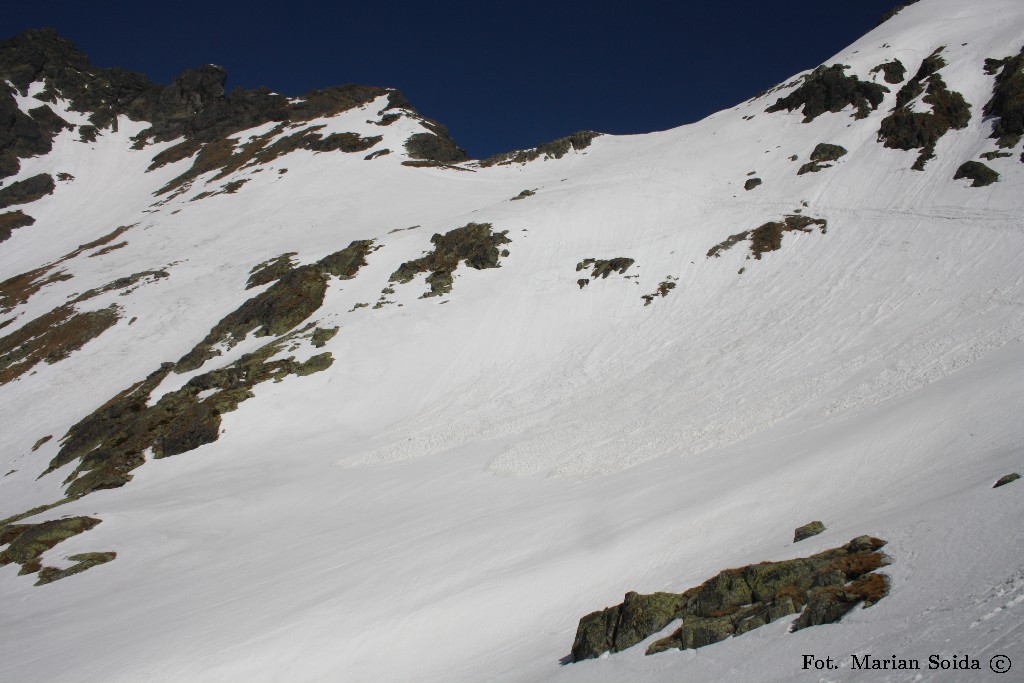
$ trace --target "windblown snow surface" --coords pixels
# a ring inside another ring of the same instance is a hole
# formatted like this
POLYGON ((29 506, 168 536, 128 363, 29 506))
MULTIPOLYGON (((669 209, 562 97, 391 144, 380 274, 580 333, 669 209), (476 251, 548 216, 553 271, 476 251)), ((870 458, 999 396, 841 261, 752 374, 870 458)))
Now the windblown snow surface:
MULTIPOLYGON (((1024 669, 1024 482, 992 489, 999 476, 1024 468, 1024 169, 1019 150, 989 162, 1001 181, 982 189, 952 178, 960 164, 996 147, 982 110, 994 87, 983 60, 1017 55, 1024 44, 1024 6, 1017 0, 922 0, 831 59, 867 81, 874 66, 898 57, 912 76, 923 59, 945 45, 942 78, 972 105, 970 125, 944 135, 923 173, 909 169, 918 152, 886 149, 875 138, 900 85, 863 121, 847 110, 803 123, 801 112, 764 113, 794 85, 684 127, 648 135, 598 138, 587 149, 524 164, 427 168, 403 167, 402 141, 422 127, 411 117, 377 127, 384 99, 313 124, 384 139, 360 154, 297 152, 223 179, 249 178, 237 192, 192 201, 204 183, 160 205, 152 194, 191 165, 189 159, 146 173, 152 156, 173 142, 132 150, 129 138, 147 125, 123 118, 90 144, 61 132, 50 155, 24 160, 15 181, 41 173, 71 173, 52 195, 22 207, 38 221, 0 246, 0 281, 52 261, 124 224, 126 246, 97 257, 79 255, 58 266, 75 277, 48 285, 13 312, 6 334, 78 293, 135 272, 166 269, 169 276, 122 297, 113 290, 80 305, 80 310, 121 306, 118 324, 67 358, 0 387, 0 511, 3 518, 58 499, 73 464, 40 478, 68 429, 113 396, 193 348, 216 322, 259 290, 244 290, 250 268, 287 251, 308 264, 361 238, 378 240, 367 264, 352 281, 333 280, 314 322, 341 330, 323 349, 299 348, 299 360, 329 350, 335 362, 327 371, 265 384, 224 420, 219 440, 182 455, 146 462, 126 486, 97 492, 24 521, 90 514, 102 524, 47 551, 45 564, 63 568, 74 553, 114 549, 117 560, 42 587, 12 565, 0 569, 0 680, 16 683, 98 682, 529 681, 1006 681, 1024 669), (621 601, 625 592, 683 591, 725 568, 817 553, 865 533, 888 540, 890 596, 833 624, 789 633, 792 617, 705 648, 643 656, 648 642, 601 659, 565 664, 580 616, 621 601), (497 270, 457 269, 451 294, 428 299, 422 274, 372 309, 395 268, 431 249, 430 236, 472 223, 490 223, 511 240, 497 270), (827 221, 827 232, 785 233, 781 249, 751 259, 748 241, 708 259, 711 246, 796 211, 827 221), (981 660, 982 671, 853 671, 853 654, 907 658, 964 655, 981 660), (580 260, 634 258, 630 270, 577 287, 580 260), (819 142, 843 145, 850 153, 822 172, 796 175, 819 142), (816 518, 828 531, 794 546, 793 528, 816 518), (834 658, 837 671, 802 670, 803 654, 834 658), (671 275, 678 286, 646 307, 642 299, 671 275), (987 664, 998 653, 1013 660, 1012 672, 998 676, 987 664), (764 185, 743 191, 752 170, 764 185)), ((251 337, 202 367, 221 367, 268 340, 251 337)), ((181 387, 191 375, 170 374, 152 398, 181 387)))

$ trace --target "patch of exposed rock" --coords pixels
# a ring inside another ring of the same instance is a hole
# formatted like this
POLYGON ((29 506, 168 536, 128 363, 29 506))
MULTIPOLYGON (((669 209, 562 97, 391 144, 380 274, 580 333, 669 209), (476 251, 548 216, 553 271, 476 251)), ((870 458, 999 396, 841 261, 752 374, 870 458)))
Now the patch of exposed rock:
POLYGON ((519 150, 493 155, 479 162, 479 166, 484 167, 499 165, 524 164, 539 158, 548 159, 560 159, 571 151, 581 151, 589 147, 593 140, 602 134, 592 131, 578 131, 568 136, 557 139, 526 150, 519 150))
POLYGON ((31 524, 0 523, 0 545, 8 545, 0 554, 0 567, 11 563, 20 565, 19 575, 37 573, 37 587, 84 571, 92 567, 116 559, 116 552, 85 553, 68 557, 76 564, 65 569, 42 566, 42 555, 63 541, 89 530, 100 523, 99 519, 82 516, 71 517, 31 524))
POLYGON ((996 76, 992 97, 982 111, 986 117, 996 117, 991 137, 997 139, 999 147, 1010 148, 1016 146, 1024 135, 1024 47, 1017 56, 1000 59, 985 59, 985 69, 988 74, 996 76))
POLYGON ((0 189, 0 209, 4 209, 14 205, 31 203, 54 192, 56 186, 53 177, 48 174, 42 173, 23 180, 15 182, 0 189))
POLYGON ((35 223, 35 219, 19 210, 0 214, 0 243, 10 238, 15 229, 31 226, 35 223))
POLYGON ((845 65, 835 64, 830 67, 820 66, 804 78, 802 84, 795 90, 765 110, 768 113, 801 109, 804 116, 803 123, 809 123, 819 116, 828 112, 839 113, 849 106, 854 107, 854 119, 864 119, 880 105, 889 89, 878 84, 862 81, 857 76, 849 76, 844 73, 849 67, 845 65))
POLYGON ((971 187, 982 187, 990 185, 998 181, 1000 177, 998 173, 984 163, 972 160, 964 163, 957 170, 953 178, 954 180, 961 179, 968 179, 972 180, 971 187))
POLYGON ((940 47, 923 61, 916 74, 897 93, 895 109, 881 122, 878 138, 888 148, 907 150, 920 149, 920 154, 911 169, 922 171, 926 162, 934 157, 937 143, 950 130, 966 129, 971 117, 970 105, 960 93, 948 89, 939 72, 947 64, 940 54, 944 48, 940 47), (920 97, 923 103, 931 106, 932 112, 916 112, 912 105, 920 97))
POLYGON ((780 222, 769 222, 755 229, 735 234, 711 248, 706 254, 706 258, 717 257, 737 244, 746 241, 750 241, 750 253, 748 258, 761 259, 761 255, 767 252, 776 251, 781 248, 783 235, 788 232, 797 232, 812 233, 816 227, 822 235, 827 233, 827 220, 792 214, 787 216, 780 222))
POLYGON ((594 279, 600 278, 606 279, 613 273, 624 275, 629 268, 635 263, 634 259, 626 257, 617 257, 609 259, 605 259, 587 258, 578 263, 575 268, 577 272, 591 268, 591 272, 590 277, 594 279))
POLYGON ((802 166, 798 171, 798 175, 803 175, 809 172, 817 172, 832 167, 832 163, 826 163, 836 161, 848 153, 844 147, 837 145, 826 143, 820 143, 815 147, 810 156, 810 161, 802 166))
MULTIPOLYGON (((29 31, 0 43, 0 178, 12 175, 20 169, 20 159, 50 152, 55 132, 71 127, 42 103, 55 103, 58 97, 69 101, 72 111, 88 113, 90 124, 78 127, 81 141, 92 142, 103 129, 116 128, 118 115, 151 124, 134 138, 136 147, 183 138, 164 159, 177 160, 193 156, 208 145, 236 133, 268 122, 299 123, 347 111, 386 95, 388 102, 386 109, 413 109, 400 92, 384 88, 349 84, 311 91, 301 98, 291 99, 263 88, 252 90, 238 88, 226 93, 227 72, 219 66, 207 65, 185 71, 166 87, 150 82, 144 75, 117 68, 108 69, 92 66, 83 52, 51 29, 29 31), (15 90, 25 97, 31 84, 38 82, 46 84, 38 96, 41 108, 33 109, 30 116, 19 110, 13 97, 15 90)), ((429 146, 421 143, 417 153, 441 162, 466 159, 439 125, 422 118, 435 140, 429 146)))
POLYGON ((494 232, 490 223, 470 223, 465 226, 454 229, 444 234, 435 233, 430 239, 435 248, 421 258, 405 262, 390 276, 389 281, 401 284, 409 283, 417 274, 426 273, 429 289, 420 298, 436 297, 451 292, 454 272, 461 263, 478 270, 500 267, 500 257, 509 255, 509 251, 498 248, 511 242, 506 231, 494 232))
POLYGON ((589 614, 580 620, 571 652, 572 662, 596 658, 607 652, 615 653, 634 646, 677 620, 682 620, 680 627, 671 635, 652 644, 647 651, 648 655, 672 649, 695 649, 743 634, 789 615, 799 614, 793 629, 837 622, 859 604, 869 608, 888 594, 888 583, 885 576, 873 572, 889 562, 880 550, 887 542, 868 536, 861 536, 840 547, 805 558, 756 564, 724 571, 700 585, 680 593, 626 594, 623 603, 589 614))

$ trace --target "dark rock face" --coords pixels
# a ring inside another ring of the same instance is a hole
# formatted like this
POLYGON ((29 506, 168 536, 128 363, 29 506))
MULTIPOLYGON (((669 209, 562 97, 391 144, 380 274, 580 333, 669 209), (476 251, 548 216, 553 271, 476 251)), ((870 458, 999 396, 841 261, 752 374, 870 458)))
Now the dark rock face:
POLYGON ((837 145, 826 143, 819 143, 812 152, 809 159, 814 162, 820 162, 835 161, 846 155, 848 152, 844 147, 837 145))
MULTIPOLYGON (((295 327, 312 315, 322 305, 330 276, 351 279, 366 262, 366 256, 370 253, 373 244, 372 240, 353 241, 346 249, 327 256, 315 263, 285 270, 271 265, 276 281, 270 288, 245 302, 215 325, 205 339, 178 361, 176 372, 182 373, 197 369, 219 353, 213 347, 222 343, 232 347, 252 333, 256 336, 281 335, 295 327)), ((256 274, 267 272, 258 270, 256 274)))
POLYGON ((65 569, 58 569, 51 567, 44 567, 39 570, 36 586, 40 586, 83 572, 92 567, 109 562, 116 559, 116 552, 110 551, 106 552, 95 552, 83 553, 69 556, 68 560, 77 563, 65 569))
POLYGON ((997 488, 1001 487, 1018 480, 1021 478, 1021 475, 1017 473, 1010 473, 1002 477, 994 484, 993 488, 997 488))
POLYGON ((827 112, 838 113, 851 104, 855 109, 854 118, 859 119, 867 117, 871 111, 876 110, 889 90, 884 86, 859 80, 856 76, 847 76, 844 72, 849 67, 837 64, 830 67, 821 66, 805 78, 801 86, 765 110, 769 113, 802 109, 805 124, 827 112))
POLYGON ((967 161, 959 167, 954 176, 954 180, 966 178, 972 180, 971 187, 982 187, 990 185, 999 180, 999 174, 988 166, 978 161, 967 161))
POLYGON ((1013 148, 1024 135, 1024 47, 1018 55, 1000 60, 986 59, 986 72, 996 76, 992 97, 983 109, 983 115, 997 117, 991 137, 999 140, 999 147, 1013 148))
POLYGON ((747 180, 744 185, 744 190, 748 191, 752 190, 762 184, 762 179, 754 177, 747 180))
POLYGON ((434 121, 423 119, 423 123, 432 133, 418 133, 409 137, 405 144, 406 150, 411 159, 436 162, 440 164, 452 164, 466 161, 469 157, 465 150, 459 148, 450 136, 446 127, 434 121))
POLYGON ((959 92, 950 91, 938 73, 947 64, 940 54, 943 48, 939 48, 923 61, 917 73, 897 93, 895 109, 881 122, 878 138, 888 148, 904 150, 920 149, 921 153, 912 168, 916 170, 923 170, 927 161, 934 157, 935 148, 940 138, 950 130, 960 130, 966 128, 971 118, 970 106, 959 92), (910 104, 924 93, 922 101, 932 106, 932 113, 914 112, 910 104))
POLYGON ((30 203, 52 193, 56 187, 53 177, 48 174, 38 174, 27 179, 13 183, 0 189, 0 210, 13 205, 30 203))
POLYGON ((651 304, 657 297, 666 298, 670 292, 677 287, 676 278, 669 276, 668 278, 660 283, 654 293, 644 295, 640 298, 645 301, 644 305, 647 306, 651 304))
POLYGON ((20 377, 42 362, 53 364, 63 360, 114 325, 119 319, 119 310, 115 305, 95 311, 77 312, 73 305, 65 304, 31 321, 0 339, 0 386, 20 377))
POLYGON ((813 521, 795 529, 794 536, 794 543, 796 543, 824 532, 826 529, 825 525, 819 521, 813 521))
POLYGON ((572 649, 573 661, 595 658, 608 651, 617 652, 633 646, 668 625, 682 606, 680 595, 669 593, 657 593, 649 595, 641 595, 635 592, 628 592, 623 603, 589 615, 581 619, 572 649))
POLYGON ((899 5, 887 12, 878 20, 877 25, 880 25, 892 18, 905 8, 910 5, 914 4, 920 0, 908 0, 903 4, 899 5))
POLYGON ((578 272, 592 267, 591 278, 595 279, 600 278, 605 279, 613 273, 624 274, 635 263, 634 259, 623 257, 617 257, 610 259, 603 259, 587 258, 577 264, 575 269, 578 272))
POLYGON ((794 625, 796 629, 838 621, 858 604, 869 607, 888 595, 886 578, 873 571, 889 563, 879 551, 886 543, 880 539, 862 536, 841 547, 808 557, 778 562, 769 562, 723 571, 703 584, 682 593, 627 594, 623 603, 585 616, 580 621, 571 653, 572 662, 595 658, 606 652, 619 652, 638 643, 664 628, 674 620, 682 618, 682 624, 672 635, 650 645, 647 655, 671 649, 695 649, 744 633, 791 614, 800 614, 794 625))
POLYGON ((470 223, 465 226, 450 231, 444 234, 435 234, 430 238, 435 249, 418 259, 402 263, 390 277, 388 281, 403 284, 410 282, 417 274, 427 273, 426 281, 430 288, 421 298, 435 297, 451 292, 454 272, 461 263, 478 270, 500 267, 500 257, 509 255, 507 250, 498 250, 500 245, 511 243, 506 231, 492 233, 492 225, 488 223, 470 223))
POLYGON ((750 240, 750 258, 760 260, 763 253, 777 250, 781 248, 783 235, 787 232, 799 232, 812 233, 816 226, 821 234, 826 234, 828 221, 795 214, 785 217, 782 222, 769 222, 755 229, 735 234, 710 249, 706 254, 706 258, 720 257, 721 253, 731 248, 742 241, 750 240))
POLYGON ((13 211, 0 214, 0 243, 10 238, 14 230, 19 228, 31 226, 35 223, 34 218, 25 214, 21 211, 13 211))
POLYGON ((20 575, 37 573, 37 587, 84 571, 94 566, 113 560, 116 556, 115 552, 87 553, 68 557, 77 564, 64 570, 42 566, 41 557, 43 553, 65 540, 89 530, 100 523, 99 519, 88 517, 71 517, 32 524, 0 524, 0 545, 10 544, 0 555, 0 566, 14 563, 21 565, 20 575))
POLYGON ((881 64, 872 69, 870 73, 875 73, 882 72, 884 80, 890 84, 898 84, 904 81, 907 70, 900 60, 896 59, 893 61, 881 64))
POLYGON ((825 169, 830 168, 833 164, 823 162, 831 162, 839 159, 847 154, 847 150, 841 146, 825 143, 820 143, 815 147, 810 156, 810 162, 803 165, 798 171, 798 175, 803 175, 810 172, 818 172, 825 169))
MULTIPOLYGON (((0 44, 0 179, 19 171, 19 159, 49 152, 55 132, 69 126, 44 105, 27 116, 17 108, 12 92, 1 80, 8 79, 23 96, 32 82, 45 81, 46 87, 37 99, 54 103, 58 95, 68 100, 73 111, 90 113, 90 125, 79 127, 81 141, 93 142, 100 130, 116 125, 117 115, 152 124, 135 138, 137 149, 153 141, 160 142, 182 137, 186 140, 163 154, 163 163, 186 158, 236 132, 268 122, 296 123, 346 111, 386 95, 389 108, 413 109, 399 92, 377 87, 350 84, 312 91, 296 102, 263 88, 254 90, 236 89, 225 95, 226 71, 212 64, 185 71, 167 87, 149 82, 143 75, 120 69, 94 68, 82 52, 51 29, 27 32, 0 44)), ((456 147, 442 125, 423 119, 435 141, 413 143, 421 158, 450 163, 467 159, 465 152, 456 147)), ((327 138, 327 148, 352 151, 350 142, 327 138)))
POLYGON ((546 159, 560 159, 571 150, 580 151, 589 147, 592 141, 602 134, 592 131, 579 131, 570 135, 538 146, 530 149, 497 154, 478 162, 481 167, 488 167, 496 165, 507 165, 515 163, 524 164, 542 157, 546 159))

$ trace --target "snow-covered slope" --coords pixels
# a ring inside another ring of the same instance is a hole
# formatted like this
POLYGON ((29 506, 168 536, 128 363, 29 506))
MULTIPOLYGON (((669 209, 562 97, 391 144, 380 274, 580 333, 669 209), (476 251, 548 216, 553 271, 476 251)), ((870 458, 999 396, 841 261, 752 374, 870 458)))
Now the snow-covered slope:
POLYGON ((0 191, 45 173, 56 179, 51 194, 0 210, 32 216, 0 248, 0 517, 17 526, 85 515, 101 523, 42 552, 41 565, 63 570, 81 553, 116 552, 116 559, 43 586, 11 564, 0 568, 0 681, 493 681, 1008 680, 988 667, 997 654, 1024 668, 1024 508, 1020 482, 992 490, 998 477, 1024 467, 1024 226, 1021 140, 990 137, 1002 117, 984 114, 1001 68, 985 61, 1020 55, 1024 44, 1024 7, 1016 0, 921 0, 829 60, 867 100, 814 116, 806 108, 765 112, 824 73, 818 70, 694 125, 638 137, 582 136, 517 160, 462 161, 444 132, 387 91, 364 93, 343 106, 274 118, 202 139, 120 113, 87 142, 89 120, 56 85, 8 83, 18 110, 28 115, 53 88, 52 111, 74 127, 56 133, 50 152, 23 157, 0 191), (887 539, 889 597, 836 623, 788 633, 792 617, 704 648, 643 656, 648 642, 601 659, 565 664, 581 616, 620 601, 624 592, 684 591, 728 567, 803 556, 838 546, 863 533, 887 539), (971 107, 969 120, 915 121, 931 134, 945 127, 922 171, 912 169, 922 150, 887 147, 879 136, 899 103, 907 115, 957 110, 951 92, 971 107), (851 669, 851 655, 977 658, 982 671, 877 672, 851 669), (954 177, 965 162, 980 160, 1000 177, 985 187, 954 177), (818 171, 797 174, 822 142, 846 150, 818 171), (828 531, 795 545, 793 528, 820 519, 828 531), (807 653, 836 660, 837 671, 802 670, 807 653), (259 285, 245 288, 255 267, 287 254, 259 285), (887 83, 879 66, 897 60, 907 69, 903 82, 887 83))

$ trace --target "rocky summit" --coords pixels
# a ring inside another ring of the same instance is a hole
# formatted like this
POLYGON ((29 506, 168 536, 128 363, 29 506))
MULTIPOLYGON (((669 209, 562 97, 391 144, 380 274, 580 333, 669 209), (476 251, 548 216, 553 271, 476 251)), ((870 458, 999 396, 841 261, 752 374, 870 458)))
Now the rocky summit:
POLYGON ((855 681, 864 661, 980 662, 979 680, 1024 652, 1024 507, 1016 474, 1024 464, 1021 388, 1024 384, 1024 98, 1024 6, 1017 0, 921 0, 898 7, 855 43, 760 94, 696 123, 646 135, 620 136, 582 130, 538 146, 475 160, 394 88, 347 84, 292 96, 234 87, 223 67, 194 64, 165 86, 122 68, 102 68, 54 30, 32 30, 0 44, 0 681, 63 681, 490 681, 557 682, 788 681, 810 673, 855 681))

